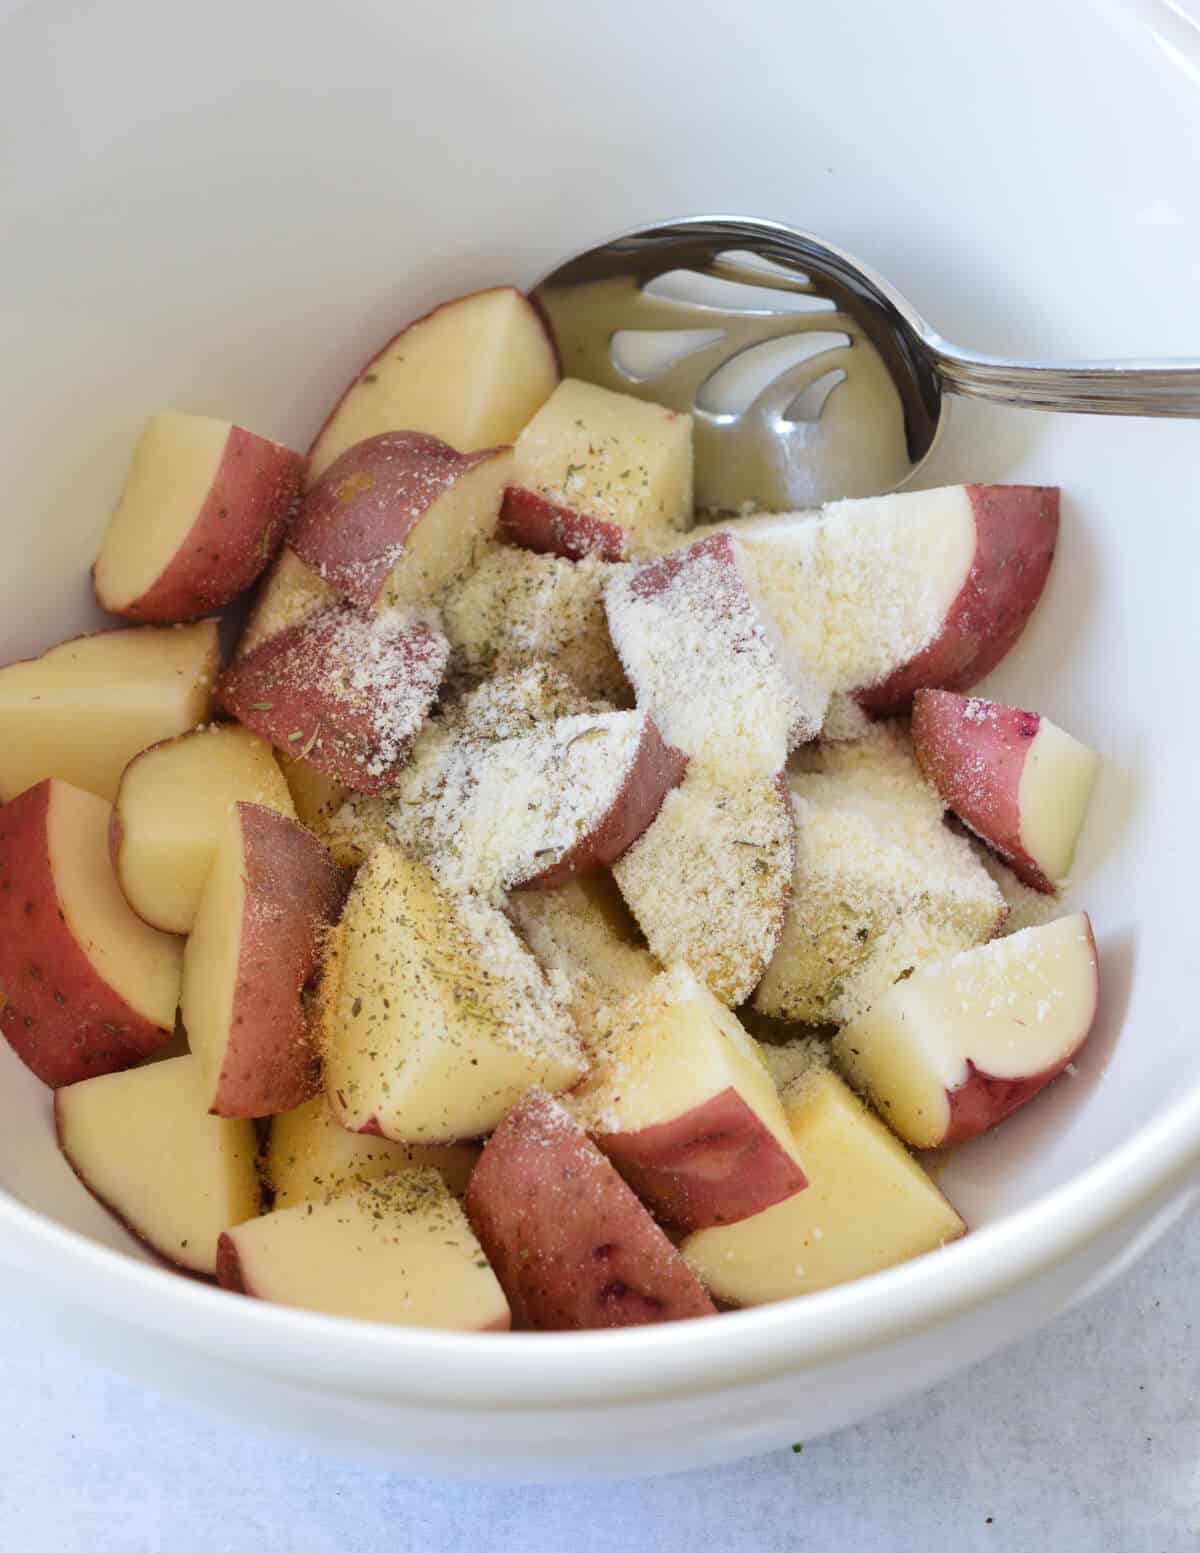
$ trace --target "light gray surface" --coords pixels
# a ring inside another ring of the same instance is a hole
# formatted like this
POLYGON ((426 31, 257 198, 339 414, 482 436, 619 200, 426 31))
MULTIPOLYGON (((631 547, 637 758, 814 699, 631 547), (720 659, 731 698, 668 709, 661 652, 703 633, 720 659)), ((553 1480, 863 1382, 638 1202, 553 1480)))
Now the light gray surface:
POLYGON ((283 1546, 293 1553, 631 1553, 802 1553, 978 1553, 1195 1553, 1200 1544, 1200 1216, 1194 1216, 1119 1285, 1030 1341, 883 1418, 803 1448, 706 1474, 620 1485, 499 1489, 413 1481, 324 1459, 150 1396, 59 1351, 38 1351, 21 1328, 0 1324, 0 1553, 266 1553, 283 1546))

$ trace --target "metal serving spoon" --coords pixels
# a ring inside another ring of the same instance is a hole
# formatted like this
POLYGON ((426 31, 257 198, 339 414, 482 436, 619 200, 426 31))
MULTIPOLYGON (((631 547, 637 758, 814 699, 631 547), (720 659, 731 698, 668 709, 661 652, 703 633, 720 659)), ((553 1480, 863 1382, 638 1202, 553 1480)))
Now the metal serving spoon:
POLYGON ((1200 359, 1089 361, 1056 364, 1010 360, 959 349, 938 335, 884 279, 843 251, 808 234, 766 220, 702 215, 625 233, 557 266, 533 290, 554 331, 566 374, 694 414, 697 506, 722 511, 806 508, 834 498, 885 493, 906 481, 931 450, 939 431, 947 391, 1008 405, 1074 412, 1170 417, 1200 417, 1200 359))

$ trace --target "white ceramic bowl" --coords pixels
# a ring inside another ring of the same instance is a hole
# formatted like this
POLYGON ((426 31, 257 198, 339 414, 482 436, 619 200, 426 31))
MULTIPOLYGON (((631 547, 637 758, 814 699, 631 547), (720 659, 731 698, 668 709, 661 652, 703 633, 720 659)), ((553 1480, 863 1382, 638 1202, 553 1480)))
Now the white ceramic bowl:
MULTIPOLYGON (((320 4, 320 0, 90 5, 33 0, 0 23, 0 118, 4 145, 0 385, 6 560, 0 574, 0 651, 21 654, 95 622, 85 574, 143 415, 165 405, 222 415, 303 446, 341 383, 376 341, 439 297, 504 278, 525 282, 574 245, 663 214, 720 209, 774 216, 826 235, 878 265, 953 339, 1014 354, 1199 352, 1200 36, 1171 1, 1086 8, 1044 0, 966 7, 960 0, 809 6, 790 0, 614 0, 587 10, 556 0, 320 4)), ((693 1467, 834 1429, 928 1385, 1034 1327, 1108 1278, 1196 1198, 1200 1149, 1200 983, 1196 905, 1197 425, 1050 418, 961 407, 925 478, 1060 482, 1065 488, 1063 540, 1046 599, 994 688, 1047 711, 1104 752, 1107 761, 1079 864, 1076 896, 1093 910, 1106 973, 1103 1014, 1078 1071, 995 1134, 957 1152, 943 1181, 977 1232, 938 1255, 844 1289, 715 1321, 612 1334, 467 1338, 340 1322, 227 1296, 153 1267, 76 1183, 54 1150, 47 1092, 0 1052, 0 1285, 4 1300, 67 1341, 163 1388, 411 1469, 529 1477, 693 1467)))

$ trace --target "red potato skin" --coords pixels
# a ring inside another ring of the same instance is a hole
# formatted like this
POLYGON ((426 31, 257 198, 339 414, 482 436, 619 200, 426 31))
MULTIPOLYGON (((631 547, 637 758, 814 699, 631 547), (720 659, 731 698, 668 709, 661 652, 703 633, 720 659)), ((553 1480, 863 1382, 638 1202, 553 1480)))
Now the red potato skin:
POLYGON ((301 484, 305 462, 302 454, 233 426, 205 502, 166 568, 142 596, 117 609, 97 593, 99 605, 110 612, 140 623, 175 623, 198 618, 232 601, 260 576, 278 549, 301 484))
POLYGON ((1042 593, 1055 552, 1059 523, 1059 488, 1009 485, 968 485, 967 489, 976 521, 977 545, 970 571, 938 635, 925 649, 878 684, 855 693, 862 709, 875 717, 906 714, 916 691, 925 687, 964 691, 988 674, 1007 654, 1021 634, 1042 593))
POLYGON ((209 1112, 225 1118, 258 1118, 294 1108, 320 1091, 321 1065, 315 1030, 303 1007, 301 994, 318 973, 326 931, 336 920, 345 901, 345 878, 316 838, 301 825, 261 805, 239 801, 245 887, 239 961, 227 1042, 209 1112))
POLYGON ((730 1087, 679 1117, 629 1133, 601 1133, 594 1140, 637 1194, 661 1220, 685 1232, 738 1221, 791 1197, 808 1185, 806 1176, 736 1090, 730 1087))
POLYGON ((1024 763, 1041 724, 1039 715, 1034 713, 941 690, 919 690, 914 697, 912 727, 914 752, 925 774, 954 813, 980 837, 994 847, 1026 884, 1049 895, 1057 893, 1056 885, 1023 848, 1018 797, 1024 763))
POLYGON ((464 455, 436 437, 416 432, 385 432, 359 442, 337 458, 307 492, 287 538, 292 549, 330 585, 364 610, 375 606, 395 565, 401 559, 406 538, 432 504, 470 470, 504 452, 506 448, 490 448, 464 455))
MULTIPOLYGON (((328 685, 349 668, 340 647, 345 623, 362 619, 349 609, 336 606, 313 615, 269 638, 235 661, 218 680, 217 698, 233 717, 285 753, 298 756, 353 791, 373 794, 393 785, 406 760, 419 723, 406 743, 398 740, 385 762, 377 760, 379 698, 341 699, 328 685)), ((421 685, 426 712, 434 701, 448 663, 449 645, 439 630, 418 622, 397 631, 395 645, 404 661, 394 684, 397 692, 415 682, 421 685)), ((389 687, 379 686, 379 697, 387 696, 389 687)))
MULTIPOLYGON (((450 299, 434 307, 427 313, 408 322, 390 338, 369 359, 341 393, 321 425, 308 450, 309 462, 318 452, 322 439, 339 412, 347 395, 400 340, 413 327, 426 322, 445 309, 476 296, 495 290, 510 290, 516 292, 518 288, 501 286, 485 288, 450 299)), ((542 308, 529 298, 525 297, 543 330, 552 356, 561 378, 561 357, 554 337, 542 308)))
POLYGON ((715 1314, 715 1307, 675 1248, 606 1159, 563 1108, 542 1090, 532 1088, 495 1131, 473 1172, 465 1199, 466 1212, 510 1303, 514 1326, 527 1330, 576 1330, 638 1325, 715 1314))
POLYGON ((577 560, 592 555, 608 561, 622 561, 628 557, 628 540, 626 532, 619 524, 555 502, 528 488, 510 485, 506 490, 500 516, 500 538, 531 551, 577 560))
POLYGON ((646 716, 640 744, 623 783, 602 822, 550 867, 516 886, 525 889, 549 889, 617 860, 653 822, 667 793, 682 781, 689 757, 665 742, 652 719, 646 716))
POLYGON ((151 1022, 107 985, 71 932, 55 882, 50 830, 55 781, 46 779, 0 808, 0 1028, 15 1052, 39 1079, 53 1088, 129 1067, 163 1047, 174 1033, 151 1022))
POLYGON ((237 1246, 228 1232, 222 1232, 218 1241, 216 1268, 216 1281, 221 1288, 231 1292, 251 1296, 253 1292, 246 1283, 237 1246))

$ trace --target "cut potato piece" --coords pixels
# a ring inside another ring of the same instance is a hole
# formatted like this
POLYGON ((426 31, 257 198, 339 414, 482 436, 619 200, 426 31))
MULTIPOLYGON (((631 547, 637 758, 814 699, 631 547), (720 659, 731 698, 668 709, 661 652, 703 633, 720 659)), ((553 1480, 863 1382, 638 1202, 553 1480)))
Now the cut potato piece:
POLYGON ((253 605, 237 644, 235 660, 244 657, 256 647, 291 626, 295 626, 326 608, 336 605, 339 599, 337 592, 298 557, 289 545, 285 544, 256 591, 253 605))
POLYGON ((639 1196, 661 1219, 683 1229, 695 1229, 748 1217, 804 1188, 805 1176, 788 1131, 775 1087, 752 1040, 736 1019, 683 965, 663 972, 642 995, 616 1012, 595 1051, 593 1072, 573 1103, 582 1122, 639 1196))
POLYGON ((334 1115, 343 1126, 407 1142, 450 1142, 490 1132, 530 1084, 561 1092, 576 1083, 586 1069, 583 1053, 566 1014, 551 993, 537 965, 502 913, 474 897, 454 898, 423 864, 386 845, 377 847, 358 874, 344 914, 332 938, 320 1000, 327 1090, 334 1115))
POLYGON ((831 691, 856 691, 861 705, 876 716, 908 711, 914 691, 926 685, 965 690, 996 666, 1019 637, 1042 592, 1057 541, 1060 493, 1053 487, 969 485, 836 502, 819 511, 753 519, 737 528, 763 598, 793 657, 809 665, 831 691))
POLYGON ((165 1045, 173 1033, 180 987, 182 943, 144 923, 125 903, 110 865, 108 845, 109 807, 99 797, 52 779, 31 788, 0 809, 0 1027, 18 1056, 44 1082, 55 1087, 127 1067, 165 1045))
POLYGON ((778 947, 752 999, 755 1010, 773 1018, 816 1025, 845 1022, 866 1008, 896 980, 926 960, 981 944, 1000 930, 1007 909, 1003 897, 962 837, 953 835, 942 822, 943 805, 916 765, 904 734, 881 725, 868 741, 808 748, 799 753, 791 781, 798 832, 797 869, 778 947))
POLYGON ((586 1045, 603 1029, 604 1012, 643 992, 662 968, 654 956, 637 942, 637 931, 610 873, 602 869, 552 889, 513 894, 508 904, 508 912, 553 985, 562 990, 574 1022, 586 1045))
POLYGON ((501 672, 540 661, 550 663, 588 695, 604 697, 619 706, 632 705, 632 694, 609 635, 603 592, 616 569, 594 556, 575 562, 497 544, 481 560, 476 568, 447 593, 441 609, 455 667, 474 675, 501 672))
POLYGON ((535 1088, 510 1112, 488 1142, 468 1188, 465 1208, 507 1296, 518 1328, 548 1330, 585 1329, 638 1325, 715 1314, 713 1305, 669 1240, 611 1165, 557 1101, 535 1088))
POLYGON ((463 452, 510 443, 551 394, 560 375, 555 350, 538 311, 520 291, 504 285, 456 298, 406 326, 369 360, 336 404, 309 451, 308 478, 310 485, 348 448, 375 434, 399 430, 417 431, 437 437, 463 452))
POLYGON ((788 661, 768 616, 759 608, 740 540, 724 532, 712 534, 651 564, 619 574, 608 587, 606 602, 612 639, 640 702, 650 710, 667 742, 682 750, 701 768, 730 782, 777 777, 793 745, 818 733, 828 698, 823 686, 807 678, 803 665, 788 661))
POLYGON ((511 1325, 508 1305, 461 1208, 435 1169, 415 1168, 360 1184, 320 1201, 297 1204, 233 1228, 220 1238, 217 1274, 222 1286, 232 1291, 332 1315, 407 1326, 470 1331, 505 1330, 511 1325))
POLYGON ((167 623, 195 618, 230 602, 253 583, 276 551, 300 486, 304 463, 302 455, 222 420, 168 411, 150 418, 135 452, 132 467, 92 572, 97 600, 107 611, 139 621, 167 623))
POLYGON ((1099 756, 1044 717, 993 702, 942 691, 922 690, 914 698, 913 747, 923 770, 955 814, 1002 855, 1023 882, 1046 893, 1054 893, 1069 872, 1099 764, 1099 756))
POLYGON ((664 535, 689 529, 693 515, 692 421, 691 416, 575 379, 562 381, 517 439, 511 489, 506 493, 502 521, 506 537, 533 550, 574 558, 593 553, 611 561, 659 553, 664 535))
POLYGON ((210 869, 220 829, 231 805, 239 799, 265 806, 294 819, 292 800, 270 744, 237 724, 212 724, 155 745, 134 758, 123 774, 114 805, 110 838, 114 866, 125 898, 143 920, 167 932, 189 933, 201 892, 210 869))
POLYGON ((340 593, 363 610, 395 604, 419 604, 437 600, 447 586, 470 570, 493 537, 512 464, 511 449, 497 447, 464 455, 433 436, 406 431, 384 433, 356 444, 341 455, 307 493, 289 535, 289 544, 299 557, 340 593))
POLYGON ((698 1231, 682 1244, 683 1255, 704 1286, 725 1305, 748 1306, 810 1293, 865 1276, 934 1250, 965 1233, 963 1221, 931 1179, 887 1129, 828 1067, 818 1064, 784 1091, 784 1109, 809 1183, 806 1191, 739 1223, 698 1231))
POLYGON ((399 1144, 377 1136, 350 1132, 335 1120, 322 1093, 297 1108, 275 1116, 271 1122, 265 1161, 265 1178, 274 1195, 274 1208, 283 1209, 305 1201, 319 1200, 355 1185, 410 1167, 431 1166, 437 1169, 455 1195, 462 1195, 479 1156, 479 1147, 469 1144, 431 1145, 399 1144))
POLYGON ((431 823, 431 849, 437 870, 451 887, 491 894, 516 886, 546 888, 616 860, 653 820, 667 791, 681 779, 685 762, 679 752, 665 745, 650 717, 636 711, 562 717, 510 738, 471 738, 464 729, 450 750, 431 823))
POLYGON ((1088 1037, 1097 1009, 1100 971, 1088 916, 1081 912, 921 967, 840 1032, 832 1047, 838 1063, 857 1087, 866 1091, 893 1131, 915 1147, 928 1148, 961 1142, 989 1128, 1033 1097, 1066 1067, 1088 1037))
POLYGON ((257 1143, 253 1123, 215 1118, 207 1113, 203 1082, 194 1057, 183 1055, 126 1072, 102 1075, 57 1090, 54 1106, 59 1146, 86 1188, 136 1236, 160 1256, 186 1271, 212 1277, 216 1271, 218 1239, 224 1230, 258 1215, 260 1191, 256 1165, 257 1143))
POLYGON ((220 662, 216 622, 206 621, 188 626, 118 630, 80 637, 54 647, 38 658, 10 664, 0 670, 0 802, 51 776, 112 801, 125 766, 142 749, 209 720, 220 662))
POLYGON ((306 761, 277 750, 276 757, 293 803, 296 817, 325 844, 329 846, 329 828, 334 816, 350 796, 350 790, 306 761))
POLYGON ((367 618, 346 607, 334 606, 272 636, 237 661, 221 678, 218 691, 224 707, 239 721, 285 752, 292 753, 354 791, 375 792, 392 785, 436 696, 448 661, 448 645, 435 620, 422 611, 396 608, 367 618))
POLYGON ((654 822, 613 867, 614 878, 656 957, 664 963, 685 962, 719 999, 733 1008, 746 1000, 761 978, 779 942, 796 864, 796 832, 790 797, 785 783, 763 779, 728 786, 698 771, 667 795, 654 822))
POLYGON ((336 918, 344 897, 343 877, 317 840, 298 823, 260 805, 239 801, 228 809, 218 829, 213 862, 201 895, 183 961, 182 1017, 207 1086, 209 1107, 216 1116, 259 1118, 292 1108, 317 1092, 320 1082, 319 1051, 302 996, 315 977, 326 932, 336 918))

